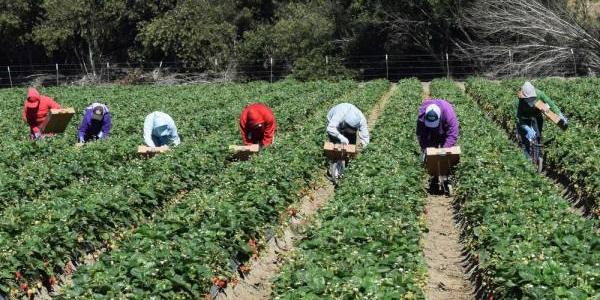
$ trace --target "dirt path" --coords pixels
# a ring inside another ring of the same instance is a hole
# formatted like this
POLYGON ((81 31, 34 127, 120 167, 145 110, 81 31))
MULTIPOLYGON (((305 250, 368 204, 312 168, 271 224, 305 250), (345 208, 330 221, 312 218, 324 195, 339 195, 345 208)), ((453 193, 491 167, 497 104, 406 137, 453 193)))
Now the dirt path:
POLYGON ((461 247, 459 243, 459 234, 453 219, 453 215, 452 198, 442 196, 430 195, 427 200, 426 209, 426 223, 429 230, 424 239, 424 251, 428 269, 428 282, 426 292, 426 298, 432 300, 445 299, 443 300, 469 299, 473 299, 473 290, 461 262, 463 258, 461 254, 461 247))
POLYGON ((422 97, 423 99, 431 97, 430 96, 430 82, 421 82, 423 90, 422 97))
MULTIPOLYGON (((272 288, 272 280, 277 276, 284 261, 285 256, 294 250, 295 242, 299 240, 304 236, 303 229, 305 224, 310 221, 316 214, 335 194, 334 186, 326 177, 322 177, 318 181, 313 189, 308 191, 298 204, 293 206, 297 209, 296 215, 290 218, 288 222, 282 226, 277 237, 269 240, 264 250, 260 252, 259 258, 251 263, 250 268, 251 272, 247 275, 245 279, 239 281, 237 286, 228 286, 223 293, 219 294, 215 299, 222 300, 228 300, 232 299, 243 300, 255 300, 270 299, 272 288)), ((368 124, 371 130, 398 86, 394 83, 373 108, 367 119, 368 124)))
MULTIPOLYGON (((426 209, 426 223, 429 231, 424 238, 424 250, 426 261, 428 268, 428 281, 426 291, 426 298, 432 300, 445 299, 443 300, 474 299, 472 286, 462 265, 463 257, 461 253, 462 248, 459 242, 459 232, 456 226, 453 215, 454 211, 452 203, 454 198, 443 196, 431 195, 427 198, 426 209)), ((430 86, 428 82, 422 82, 424 98, 430 96, 430 86)), ((457 82, 458 85, 464 90, 464 84, 457 82)))

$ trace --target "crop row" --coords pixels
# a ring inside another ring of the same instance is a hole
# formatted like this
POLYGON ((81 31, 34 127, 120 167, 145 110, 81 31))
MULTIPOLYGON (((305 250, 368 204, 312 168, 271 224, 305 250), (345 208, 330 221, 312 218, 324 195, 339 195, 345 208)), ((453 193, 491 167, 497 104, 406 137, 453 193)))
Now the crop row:
POLYGON ((452 99, 461 123, 461 144, 463 152, 455 177, 457 195, 455 199, 461 220, 463 244, 480 283, 478 298, 499 299, 594 299, 600 295, 600 239, 596 221, 584 219, 570 211, 568 201, 560 196, 560 192, 551 181, 539 175, 519 149, 507 139, 500 129, 488 120, 480 110, 474 109, 475 101, 467 96, 451 81, 442 80, 432 82, 432 96, 452 99))
MULTIPOLYGON (((584 199, 587 207, 593 215, 600 216, 600 159, 600 149, 597 144, 600 139, 600 133, 585 126, 575 121, 570 124, 568 130, 562 131, 556 126, 548 123, 544 126, 543 139, 551 142, 543 148, 546 169, 555 173, 561 178, 566 179, 570 188, 575 193, 578 199, 584 199)), ((510 136, 515 136, 516 130, 515 116, 516 112, 514 104, 516 98, 512 90, 486 80, 478 79, 472 79, 467 82, 467 91, 487 113, 503 127, 510 136)))
MULTIPOLYGON (((94 184, 99 177, 105 177, 109 174, 119 174, 129 167, 131 161, 137 160, 135 150, 141 139, 141 127, 146 111, 140 111, 140 106, 133 104, 135 111, 120 111, 118 106, 113 110, 116 125, 138 127, 135 134, 123 137, 117 133, 106 141, 88 144, 84 149, 78 149, 67 143, 60 154, 31 157, 13 168, 6 168, 0 183, 0 202, 5 207, 20 201, 29 202, 37 198, 43 200, 53 196, 56 190, 68 188, 71 184, 80 185, 94 184), (128 112, 130 118, 117 118, 128 112)), ((276 105, 288 98, 317 89, 317 84, 302 84, 284 83, 271 86, 266 84, 258 86, 224 85, 205 90, 205 94, 195 95, 195 102, 185 98, 173 103, 169 112, 177 120, 181 119, 181 123, 177 123, 185 143, 193 142, 199 139, 205 139, 215 134, 226 124, 235 124, 236 115, 244 104, 259 97, 272 105, 276 105)), ((151 97, 148 102, 157 101, 151 97)), ((41 144, 36 147, 49 146, 41 144)))
POLYGON ((295 252, 286 263, 276 281, 273 295, 273 299, 424 299, 426 269, 420 240, 425 229, 423 214, 425 193, 423 186, 424 173, 416 151, 417 147, 414 137, 415 124, 414 119, 409 117, 417 111, 421 92, 421 84, 415 80, 400 81, 398 91, 391 99, 375 129, 376 136, 358 159, 352 162, 333 198, 319 214, 295 252))
POLYGON ((318 170, 325 164, 321 148, 325 135, 326 111, 337 101, 352 102, 365 111, 382 95, 389 83, 383 81, 375 81, 367 84, 362 88, 341 98, 325 98, 311 106, 318 111, 309 115, 306 121, 296 122, 297 130, 281 137, 276 145, 268 149, 247 164, 237 164, 229 168, 219 176, 219 181, 211 189, 194 192, 151 223, 143 226, 121 244, 118 249, 103 257, 98 263, 80 270, 75 274, 73 288, 68 291, 66 298, 116 298, 147 299, 153 296, 169 299, 199 299, 205 295, 213 283, 211 279, 215 276, 233 277, 236 271, 230 268, 230 261, 247 261, 253 253, 250 241, 262 241, 277 224, 286 207, 301 197, 301 189, 322 174, 318 170))
MULTIPOLYGON (((0 195, 3 205, 9 205, 18 201, 30 201, 36 198, 43 198, 47 192, 67 187, 74 182, 87 183, 95 178, 95 174, 117 172, 119 168, 126 167, 127 163, 136 158, 135 151, 136 145, 140 144, 143 115, 149 111, 142 110, 143 104, 147 105, 153 103, 151 98, 143 100, 137 99, 128 110, 122 111, 117 107, 111 107, 115 122, 115 131, 119 131, 123 126, 137 124, 137 132, 129 136, 114 134, 106 141, 88 144, 84 150, 73 147, 73 137, 65 138, 61 136, 57 142, 52 140, 35 143, 25 142, 37 148, 52 147, 61 153, 30 154, 26 157, 11 161, 12 166, 5 168, 0 189, 4 193, 0 195), (57 144, 62 142, 66 144, 57 144)), ((218 97, 219 88, 212 93, 200 94, 193 106, 188 104, 173 103, 169 112, 177 120, 180 115, 193 120, 193 124, 207 123, 206 117, 219 113, 223 106, 235 101, 235 97, 218 97), (203 113, 194 113, 193 107, 203 107, 203 113), (182 111, 181 108, 187 108, 188 111, 182 111), (210 107, 205 107, 213 103, 210 107)), ((19 144, 13 148, 19 152, 19 144)), ((237 89, 238 95, 241 89, 237 89)), ((185 128, 192 124, 186 124, 185 128)))
MULTIPOLYGON (((39 211, 45 211, 54 206, 53 202, 58 198, 63 198, 71 192, 76 191, 90 192, 96 189, 90 189, 88 182, 78 182, 62 189, 51 190, 47 191, 47 195, 26 203, 13 203, 14 207, 7 208, 5 213, 0 214, 2 217, 1 227, 8 231, 14 235, 25 229, 27 224, 38 221, 35 217, 23 218, 18 216, 29 215, 37 216, 39 211)), ((141 173, 148 174, 152 174, 158 171, 164 171, 164 160, 148 160, 139 159, 125 163, 121 168, 114 169, 110 168, 98 168, 99 176, 98 181, 91 184, 100 185, 102 184, 126 186, 130 183, 132 178, 139 178, 139 176, 132 176, 141 173)), ((209 141, 217 139, 234 142, 237 135, 236 122, 239 112, 247 100, 240 100, 239 103, 232 103, 227 107, 218 112, 213 112, 213 117, 212 122, 216 122, 222 126, 226 124, 230 126, 222 127, 220 132, 205 136, 204 140, 209 141)), ((282 91, 276 91, 262 96, 263 99, 277 110, 281 105, 285 110, 285 105, 278 104, 286 99, 282 94, 286 93, 285 89, 282 91)), ((179 147, 177 153, 183 157, 188 156, 189 147, 179 147)), ((302 97, 310 98, 315 95, 309 94, 303 94, 302 97)), ((195 183, 191 179, 187 184, 191 185, 195 183)), ((223 144, 215 147, 222 148, 226 145, 223 144)), ((294 93, 290 93, 292 98, 297 95, 294 93)), ((198 146, 191 142, 184 143, 198 146)), ((192 168, 186 172, 193 172, 192 168)), ((40 214, 37 218, 43 218, 40 214)), ((319 96, 319 91, 315 93, 319 96)), ((102 191, 102 187, 98 190, 102 191)))
MULTIPOLYGON (((109 247, 124 229, 137 226, 160 206, 181 191, 200 187, 208 189, 218 182, 220 173, 226 166, 227 145, 239 141, 236 118, 243 104, 241 102, 237 110, 233 109, 227 118, 231 119, 230 124, 222 119, 220 123, 229 125, 222 128, 219 135, 210 135, 197 142, 182 143, 175 151, 144 161, 132 162, 121 174, 109 174, 93 186, 76 186, 59 192, 49 201, 43 201, 34 205, 22 205, 4 210, 0 236, 0 281, 1 290, 6 292, 18 285, 13 274, 18 270, 25 280, 50 279, 53 274, 62 272, 65 265, 69 260, 77 261, 81 255, 99 248, 109 247)), ((294 130, 304 117, 299 111, 311 111, 313 105, 325 98, 338 97, 354 85, 346 83, 336 84, 322 83, 315 91, 294 97, 275 107, 275 113, 279 116, 280 132, 294 130)))

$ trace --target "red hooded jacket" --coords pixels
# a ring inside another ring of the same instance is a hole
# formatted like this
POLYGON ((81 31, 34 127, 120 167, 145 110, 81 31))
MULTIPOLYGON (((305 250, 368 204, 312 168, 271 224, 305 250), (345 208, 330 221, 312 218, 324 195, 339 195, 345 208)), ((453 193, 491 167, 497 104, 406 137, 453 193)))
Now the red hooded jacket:
POLYGON ((247 106, 243 111, 240 118, 240 127, 243 141, 245 145, 258 144, 263 146, 267 146, 273 143, 273 141, 276 129, 276 123, 274 115, 271 109, 264 104, 260 103, 255 103, 247 106), (256 126, 258 125, 263 125, 258 128, 256 126))
POLYGON ((28 88, 27 98, 24 104, 22 115, 23 120, 29 124, 32 134, 40 131, 39 127, 45 120, 51 108, 52 109, 57 109, 61 108, 59 104, 55 102, 52 98, 46 96, 40 95, 38 91, 34 88, 28 88))

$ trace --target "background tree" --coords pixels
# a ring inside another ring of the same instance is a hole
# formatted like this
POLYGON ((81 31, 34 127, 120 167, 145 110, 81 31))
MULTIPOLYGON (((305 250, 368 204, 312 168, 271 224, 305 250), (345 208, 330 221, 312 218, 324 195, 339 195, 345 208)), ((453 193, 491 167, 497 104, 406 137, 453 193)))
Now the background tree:
POLYGON ((105 50, 117 40, 119 36, 115 32, 126 11, 125 1, 115 0, 43 0, 41 7, 45 12, 44 17, 33 29, 33 39, 44 46, 50 56, 55 53, 73 53, 78 61, 84 64, 84 68, 90 67, 92 75, 96 76, 96 64, 102 61, 105 50))
POLYGON ((36 61, 38 56, 43 56, 44 49, 32 42, 31 32, 34 25, 41 12, 39 5, 41 1, 33 0, 23 0, 19 1, 7 0, 0 0, 0 43, 3 47, 0 47, 0 60, 9 63, 32 63, 36 61))
POLYGON ((464 22, 471 33, 471 39, 459 45, 465 56, 479 62, 482 68, 488 71, 491 76, 575 74, 579 72, 573 69, 576 65, 583 70, 596 72, 600 71, 600 42, 595 34, 588 31, 578 24, 577 20, 569 13, 558 9, 555 2, 553 9, 535 0, 478 0, 466 10, 464 22))

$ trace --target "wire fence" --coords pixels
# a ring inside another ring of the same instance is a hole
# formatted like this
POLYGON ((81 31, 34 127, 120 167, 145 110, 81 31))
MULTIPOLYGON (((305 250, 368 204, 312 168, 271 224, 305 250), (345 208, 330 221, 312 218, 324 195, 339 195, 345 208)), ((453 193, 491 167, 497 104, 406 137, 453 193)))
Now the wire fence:
MULTIPOLYGON (((0 66, 0 88, 34 85, 50 86, 61 85, 78 85, 111 83, 124 84, 186 84, 216 82, 246 81, 253 80, 276 81, 286 78, 295 71, 295 59, 267 58, 263 60, 240 63, 236 61, 220 62, 216 59, 208 65, 204 62, 202 68, 194 67, 199 64, 179 61, 141 62, 134 63, 130 62, 122 63, 104 62, 93 67, 83 64, 52 64, 0 66)), ((415 77, 425 80, 441 77, 451 77, 455 79, 461 79, 474 75, 484 75, 480 70, 484 69, 475 62, 452 54, 447 54, 436 57, 429 55, 386 55, 354 56, 342 58, 323 57, 322 61, 317 63, 322 70, 321 77, 335 76, 340 69, 346 69, 356 80, 369 80, 383 78, 394 80, 410 77, 415 77)), ((556 66, 558 70, 573 70, 571 71, 557 71, 556 76, 575 76, 577 72, 576 61, 574 65, 556 66)), ((522 66, 514 65, 515 70, 522 66)), ((505 63, 508 61, 498 61, 498 63, 505 63)), ((503 74, 494 74, 495 77, 503 74)))

